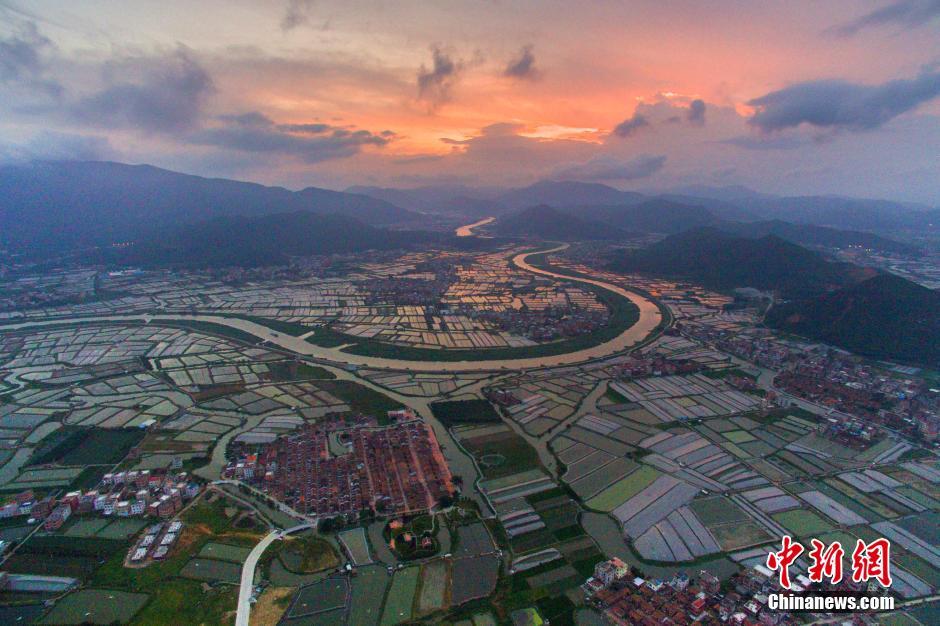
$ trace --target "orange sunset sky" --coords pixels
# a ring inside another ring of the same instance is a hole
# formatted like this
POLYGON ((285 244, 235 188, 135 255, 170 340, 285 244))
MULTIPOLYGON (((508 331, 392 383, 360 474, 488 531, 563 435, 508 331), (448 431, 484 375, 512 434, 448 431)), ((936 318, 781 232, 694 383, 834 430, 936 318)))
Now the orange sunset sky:
POLYGON ((260 1, 140 2, 0 0, 0 160, 49 159, 102 159, 146 163, 202 175, 231 177, 299 188, 310 184, 340 189, 355 184, 408 187, 443 183, 488 186, 524 185, 543 178, 598 181, 621 188, 661 189, 690 185, 743 185, 778 194, 830 193, 940 203, 940 3, 936 0, 637 2, 475 1, 397 2, 260 1))

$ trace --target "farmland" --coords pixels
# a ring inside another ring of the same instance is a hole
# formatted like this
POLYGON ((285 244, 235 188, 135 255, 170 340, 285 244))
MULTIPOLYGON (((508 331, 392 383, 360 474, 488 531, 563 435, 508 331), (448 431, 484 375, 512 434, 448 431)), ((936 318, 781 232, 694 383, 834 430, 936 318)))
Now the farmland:
POLYGON ((412 607, 420 575, 420 567, 409 567, 395 572, 391 585, 387 593, 381 622, 383 626, 396 624, 410 619, 412 615, 412 607))
POLYGON ((661 475, 656 469, 646 466, 642 466, 595 496, 585 503, 590 508, 605 511, 611 511, 653 483, 661 475))
POLYGON ((125 623, 130 622, 148 600, 147 594, 138 594, 112 590, 98 589, 84 589, 68 595, 44 617, 41 623, 58 625, 79 624, 98 624, 107 625, 116 622, 125 623))
POLYGON ((507 476, 541 465, 537 453, 523 438, 504 426, 491 430, 485 426, 487 434, 476 434, 479 429, 460 430, 458 434, 461 444, 478 462, 486 479, 493 479, 507 476))
MULTIPOLYGON (((0 537, 17 547, 2 568, 8 572, 73 576, 79 585, 37 616, 46 623, 73 622, 79 611, 91 621, 150 624, 231 622, 243 560, 267 529, 299 523, 272 499, 317 517, 322 526, 274 542, 258 564, 259 595, 251 616, 285 624, 509 623, 515 615, 571 624, 575 614, 597 616, 581 587, 600 562, 617 555, 653 584, 678 587, 676 572, 751 575, 781 534, 850 542, 854 536, 891 538, 900 597, 923 597, 940 586, 937 525, 940 475, 935 459, 897 435, 863 430, 869 440, 835 429, 838 409, 816 418, 769 392, 767 376, 826 350, 791 337, 778 345, 753 310, 696 286, 580 266, 597 251, 584 248, 551 258, 571 270, 655 295, 664 316, 682 324, 631 349, 544 367, 459 364, 460 359, 545 354, 591 344, 609 330, 590 326, 617 306, 596 290, 519 271, 509 261, 519 244, 497 242, 486 252, 388 251, 372 256, 341 255, 311 274, 299 267, 246 280, 209 274, 142 272, 139 278, 101 275, 100 282, 127 295, 88 305, 95 311, 148 315, 157 298, 165 315, 203 314, 267 325, 276 333, 224 332, 219 323, 71 323, 0 334, 0 486, 9 502, 29 488, 34 500, 94 489, 105 473, 144 469, 161 476, 170 466, 193 474, 204 494, 180 515, 179 548, 146 565, 129 563, 127 554, 149 520, 91 511, 88 496, 59 530, 34 530, 21 515, 0 521, 0 537), (760 369, 726 347, 740 338, 782 359, 760 369), (374 354, 392 361, 371 361, 315 349, 318 341, 344 345, 345 355, 374 354), (95 608, 101 593, 118 594, 125 614, 95 608), (405 369, 393 360, 412 357, 440 365, 405 369), (419 492, 421 485, 437 485, 433 496, 419 492)), ((913 388, 897 383, 885 414, 894 414, 913 388)), ((871 380, 905 380, 914 374, 872 369, 871 380)), ((26 319, 45 320, 58 309, 29 311, 26 319)))
POLYGON ((465 423, 497 423, 501 420, 492 405, 487 400, 462 400, 458 401, 435 402, 431 404, 431 408, 437 418, 444 424, 448 426, 465 423))

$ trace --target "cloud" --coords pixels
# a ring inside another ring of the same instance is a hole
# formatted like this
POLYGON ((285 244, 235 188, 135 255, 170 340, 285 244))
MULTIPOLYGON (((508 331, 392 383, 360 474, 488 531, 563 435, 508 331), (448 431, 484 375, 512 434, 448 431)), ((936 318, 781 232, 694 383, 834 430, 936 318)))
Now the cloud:
POLYGON ((127 127, 149 132, 179 132, 196 126, 201 118, 202 106, 207 96, 213 89, 213 82, 207 71, 195 60, 187 49, 181 46, 166 56, 126 59, 108 71, 107 85, 98 92, 83 97, 70 105, 69 109, 72 117, 81 122, 102 127, 127 127), (113 76, 122 74, 122 79, 113 76))
POLYGON ((639 113, 635 113, 632 117, 625 120, 616 126, 613 131, 613 134, 619 137, 625 138, 633 135, 639 130, 645 127, 649 126, 649 121, 645 116, 639 113))
POLYGON ((438 46, 432 46, 432 66, 429 70, 423 63, 417 74, 418 97, 434 106, 444 103, 450 99, 450 91, 458 76, 460 69, 460 63, 456 61, 446 52, 438 46))
POLYGON ((936 18, 940 17, 940 0, 898 0, 892 3, 863 15, 858 18, 836 27, 829 29, 830 33, 840 36, 851 36, 866 28, 890 25, 897 25, 906 28, 914 28, 922 26, 936 18))
POLYGON ((314 134, 320 134, 327 131, 332 127, 328 124, 322 123, 303 123, 301 124, 287 124, 279 125, 279 128, 287 132, 314 134))
POLYGON ((317 123, 309 124, 278 124, 258 111, 243 114, 218 117, 220 124, 199 130, 187 137, 192 143, 254 153, 282 154, 297 157, 309 163, 354 156, 366 145, 383 146, 392 140, 394 133, 387 131, 379 133, 317 123))
POLYGON ((706 106, 704 101, 700 99, 691 100, 686 117, 686 118, 690 123, 698 125, 704 125, 705 121, 706 106))
POLYGON ((519 52, 517 56, 510 60, 503 72, 503 75, 510 78, 519 79, 535 80, 540 77, 540 72, 535 66, 535 59, 532 45, 525 45, 519 52))
POLYGON ((281 31, 288 32, 296 28, 309 22, 313 4, 313 0, 289 0, 280 24, 281 31))
POLYGON ((597 157, 583 164, 563 169, 557 172, 554 176, 564 179, 619 181, 634 180, 648 177, 662 169, 668 158, 664 155, 641 155, 631 160, 623 161, 608 157, 597 157))
POLYGON ((107 138, 103 137, 46 131, 42 131, 24 143, 0 144, 0 162, 17 162, 39 160, 76 161, 104 160, 114 158, 115 153, 107 138))
POLYGON ((21 25, 17 32, 4 39, 0 39, 0 83, 21 86, 53 96, 61 95, 62 88, 59 83, 44 76, 46 63, 43 57, 45 52, 56 48, 51 40, 42 34, 33 22, 26 22, 21 25))
POLYGON ((748 122, 765 132, 776 131, 798 126, 804 123, 820 128, 836 130, 867 130, 876 128, 896 117, 940 95, 940 72, 923 72, 915 78, 894 80, 878 85, 861 85, 839 80, 824 80, 799 83, 749 101, 749 105, 758 109, 748 122))
POLYGON ((807 145, 813 142, 799 136, 767 135, 743 135, 715 142, 723 144, 730 145, 750 150, 787 150, 799 148, 807 145))

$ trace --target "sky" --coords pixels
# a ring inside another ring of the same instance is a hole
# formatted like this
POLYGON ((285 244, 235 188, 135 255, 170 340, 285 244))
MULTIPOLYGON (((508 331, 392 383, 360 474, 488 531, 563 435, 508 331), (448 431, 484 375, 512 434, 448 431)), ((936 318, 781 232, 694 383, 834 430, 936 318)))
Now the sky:
POLYGON ((554 0, 380 1, 275 0, 125 1, 0 0, 0 163, 45 159, 112 160, 298 188, 310 185, 339 189, 352 185, 411 187, 426 185, 521 186, 543 179, 601 182, 623 189, 661 190, 696 185, 744 185, 763 192, 789 195, 830 194, 881 198, 940 205, 940 0, 828 0, 824 2, 745 0, 558 1, 554 0))

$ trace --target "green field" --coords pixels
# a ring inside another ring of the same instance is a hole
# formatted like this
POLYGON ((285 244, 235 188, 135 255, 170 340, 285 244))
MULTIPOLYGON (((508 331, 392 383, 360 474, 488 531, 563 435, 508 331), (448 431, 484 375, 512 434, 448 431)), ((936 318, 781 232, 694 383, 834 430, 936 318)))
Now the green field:
POLYGON ((309 574, 337 567, 340 563, 340 558, 331 544, 325 540, 320 538, 306 536, 289 538, 282 543, 278 556, 281 562, 288 571, 298 574, 309 574))
POLYGON ((644 465, 619 481, 615 483, 586 502, 586 506, 592 509, 609 512, 653 483, 661 475, 659 471, 649 466, 644 465))
POLYGON ((500 418, 493 406, 488 400, 476 399, 468 400, 434 402, 430 406, 434 416, 446 426, 465 423, 480 423, 501 422, 500 418))
POLYGON ((198 557, 206 559, 213 559, 238 563, 243 563, 251 552, 251 548, 244 546, 237 546, 228 544, 213 542, 208 542, 203 547, 198 554, 198 557))
POLYGON ((332 394, 349 405, 353 411, 374 417, 378 420, 379 424, 388 424, 387 412, 403 408, 400 403, 385 395, 370 388, 355 382, 346 380, 317 380, 316 386, 332 394))
POLYGON ((240 581, 241 565, 239 564, 217 560, 198 558, 194 558, 185 565, 179 573, 183 577, 212 582, 223 582, 232 584, 236 584, 240 581))
POLYGON ((48 436, 36 449, 27 464, 34 465, 54 463, 68 465, 111 464, 122 460, 130 449, 141 441, 146 434, 144 430, 136 428, 130 429, 107 429, 74 427, 66 426, 48 436))
POLYGON ((82 589, 69 594, 63 599, 57 602, 53 608, 40 623, 57 625, 80 624, 97 624, 128 623, 148 600, 147 594, 98 589, 82 589))
POLYGON ((834 527, 828 522, 814 512, 803 509, 798 509, 775 514, 771 517, 783 526, 795 536, 800 538, 813 537, 832 531, 834 527))
POLYGON ((750 520, 715 526, 710 526, 709 529, 723 551, 730 551, 770 541, 774 539, 762 528, 750 520))
POLYGON ((196 580, 173 578, 160 582, 149 601, 131 623, 135 626, 175 626, 179 624, 216 624, 225 623, 223 615, 231 614, 236 608, 238 589, 237 585, 219 585, 204 590, 205 583, 196 580))
POLYGON ((296 618, 316 614, 318 619, 328 617, 342 620, 341 612, 346 606, 349 594, 349 583, 345 577, 336 577, 334 578, 327 578, 299 589, 286 614, 285 618, 296 618), (328 615, 318 615, 324 612, 328 615))
POLYGON ((472 437, 461 441, 462 445, 470 452, 481 466, 485 479, 500 478, 542 466, 536 450, 522 437, 511 431, 477 437, 472 437), (481 462, 485 457, 487 462, 481 462))
POLYGON ((307 364, 307 363, 295 361, 276 361, 268 364, 269 373, 272 381, 279 382, 285 381, 335 379, 335 375, 321 367, 307 364))
POLYGON ((371 562, 371 558, 365 531, 361 528, 357 528, 340 532, 337 537, 346 548, 355 564, 359 565, 371 562))
POLYGON ((749 520, 747 514, 736 504, 728 498, 720 496, 699 498, 692 501, 689 506, 704 525, 709 527, 717 525, 735 522, 744 522, 749 520))
POLYGON ((69 525, 63 533, 65 536, 72 537, 87 538, 95 536, 101 529, 108 525, 109 520, 101 518, 92 518, 88 519, 80 519, 69 525))
POLYGON ((98 532, 97 536, 108 539, 122 540, 127 539, 141 531, 147 524, 146 520, 136 519, 116 519, 98 532))
POLYGON ((723 433, 723 436, 732 443, 737 444, 743 443, 755 440, 754 436, 747 432, 742 430, 735 430, 723 433))
POLYGON ((423 566, 421 574, 421 582, 417 605, 418 614, 422 615, 434 612, 444 607, 446 592, 449 580, 448 562, 442 559, 436 559, 423 566))
POLYGON ((390 579, 384 567, 376 565, 358 568, 356 577, 351 580, 352 589, 348 624, 367 626, 374 626, 378 624, 380 619, 382 602, 385 591, 390 579))
POLYGON ((420 567, 410 567, 396 571, 386 597, 381 623, 384 626, 391 626, 410 619, 412 615, 412 607, 418 583, 420 571, 420 567))

